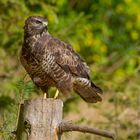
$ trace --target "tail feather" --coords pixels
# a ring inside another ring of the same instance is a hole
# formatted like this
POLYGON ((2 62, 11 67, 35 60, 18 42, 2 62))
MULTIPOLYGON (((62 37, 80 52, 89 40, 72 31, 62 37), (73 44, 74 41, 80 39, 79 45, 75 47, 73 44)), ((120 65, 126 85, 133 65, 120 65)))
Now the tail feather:
POLYGON ((83 99, 87 102, 91 103, 95 103, 99 101, 102 101, 101 94, 103 93, 102 90, 89 80, 84 78, 76 78, 74 82, 74 91, 76 91, 81 97, 83 99))

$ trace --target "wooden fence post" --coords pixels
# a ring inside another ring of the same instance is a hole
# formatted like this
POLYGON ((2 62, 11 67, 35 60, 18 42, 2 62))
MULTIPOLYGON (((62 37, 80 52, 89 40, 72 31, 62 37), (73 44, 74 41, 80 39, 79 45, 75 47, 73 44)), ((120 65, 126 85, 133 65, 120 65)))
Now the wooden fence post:
POLYGON ((20 109, 20 113, 18 122, 17 135, 17 140, 60 140, 60 138, 61 136, 57 134, 57 129, 58 125, 62 122, 62 115, 63 111, 62 110, 63 106, 63 102, 61 100, 57 100, 49 98, 47 99, 36 99, 25 101, 24 100, 24 104, 21 105, 20 109))

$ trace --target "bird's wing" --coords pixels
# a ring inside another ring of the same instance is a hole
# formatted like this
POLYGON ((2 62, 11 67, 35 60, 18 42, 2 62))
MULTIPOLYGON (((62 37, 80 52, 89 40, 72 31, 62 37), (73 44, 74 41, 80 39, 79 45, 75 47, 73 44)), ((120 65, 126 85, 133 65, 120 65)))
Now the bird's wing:
POLYGON ((76 92, 87 102, 94 103, 102 100, 101 96, 102 92, 102 91, 100 88, 90 81, 89 76, 89 71, 88 67, 84 61, 82 60, 78 54, 74 52, 74 51, 71 47, 71 46, 63 42, 56 39, 52 39, 51 43, 49 44, 54 44, 50 47, 54 50, 50 51, 53 52, 53 56, 55 56, 55 61, 61 68, 62 69, 67 73, 73 74, 71 75, 76 77, 73 83, 73 87, 76 92))
POLYGON ((89 79, 89 69, 87 65, 84 61, 84 59, 83 61, 77 53, 75 53, 75 52, 70 45, 63 42, 57 39, 53 38, 51 41, 53 45, 52 46, 53 50, 52 50, 54 57, 55 55, 55 60, 56 62, 65 72, 70 73, 74 76, 82 77, 85 78, 89 79))
MULTIPOLYGON (((100 94, 102 93, 102 90, 91 82, 89 78, 89 71, 88 67, 85 62, 81 59, 79 55, 75 53, 71 46, 59 40, 52 37, 51 36, 48 40, 48 37, 44 37, 39 41, 42 45, 36 46, 38 48, 39 47, 45 48, 45 49, 41 63, 42 68, 47 72, 52 79, 56 82, 57 88, 61 89, 62 93, 69 93, 70 90, 72 85, 71 84, 71 77, 76 77, 74 78, 73 79, 73 85, 74 91, 75 91, 87 102, 94 103, 101 100, 100 94)), ((36 57, 37 55, 37 53, 41 53, 40 48, 38 51, 36 48, 36 57)), ((39 56, 37 57, 38 59, 39 57, 39 56)))

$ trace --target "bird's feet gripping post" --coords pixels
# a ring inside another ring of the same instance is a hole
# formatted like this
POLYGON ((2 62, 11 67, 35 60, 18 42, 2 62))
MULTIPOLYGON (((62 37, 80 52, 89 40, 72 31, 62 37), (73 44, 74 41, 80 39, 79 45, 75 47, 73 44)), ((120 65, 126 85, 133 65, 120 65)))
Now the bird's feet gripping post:
POLYGON ((56 94, 55 92, 54 99, 56 99, 57 98, 59 94, 59 90, 57 88, 56 94))

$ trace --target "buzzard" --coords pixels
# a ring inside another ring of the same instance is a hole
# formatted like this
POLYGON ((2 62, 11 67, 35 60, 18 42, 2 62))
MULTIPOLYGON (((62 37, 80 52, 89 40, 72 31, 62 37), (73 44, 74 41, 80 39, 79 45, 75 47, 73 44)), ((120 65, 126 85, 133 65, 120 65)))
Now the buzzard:
POLYGON ((76 93, 77 93, 87 102, 91 103, 95 103, 102 100, 101 96, 102 92, 102 90, 98 87, 90 80, 89 73, 89 69, 85 61, 81 59, 81 58, 73 49, 70 45, 50 35, 48 31, 48 20, 39 16, 31 16, 25 21, 24 32, 24 40, 23 45, 21 51, 20 59, 22 64, 27 72, 30 76, 35 85, 39 87, 44 93, 47 93, 49 88, 52 87, 56 87, 60 93, 61 92, 64 95, 68 96, 73 89, 76 93))

